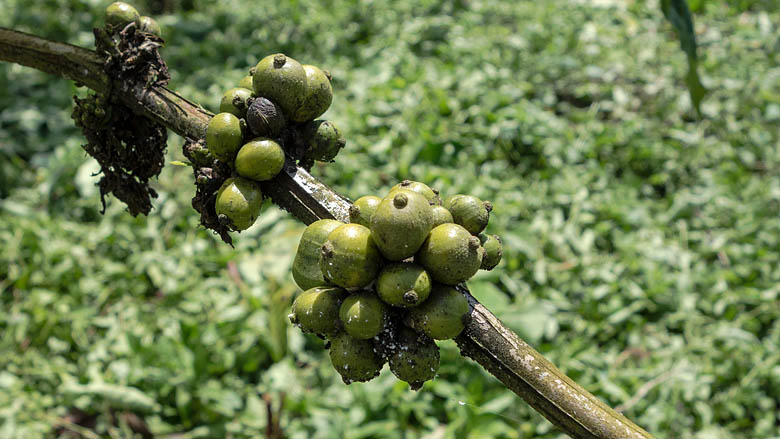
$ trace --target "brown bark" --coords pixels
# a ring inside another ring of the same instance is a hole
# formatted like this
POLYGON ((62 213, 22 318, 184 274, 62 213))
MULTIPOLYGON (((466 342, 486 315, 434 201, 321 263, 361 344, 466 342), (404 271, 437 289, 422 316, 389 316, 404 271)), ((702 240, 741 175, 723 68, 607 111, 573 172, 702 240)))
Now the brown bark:
MULTIPOLYGON (((462 285, 461 289, 469 298, 473 311, 467 329, 455 340, 462 354, 475 360, 559 428, 574 438, 593 439, 648 439, 652 436, 575 383, 519 337, 483 306, 462 285)), ((44 40, 28 34, 0 28, 0 60, 14 62, 68 78, 100 92, 110 92, 137 113, 161 123, 182 136, 193 139, 203 138, 211 114, 165 87, 146 88, 143 84, 124 84, 112 81, 103 71, 100 58, 92 51, 70 45, 44 40)), ((307 225, 320 218, 333 218, 347 222, 350 202, 302 169, 289 163, 280 175, 263 185, 263 189, 277 205, 285 209, 307 225)))

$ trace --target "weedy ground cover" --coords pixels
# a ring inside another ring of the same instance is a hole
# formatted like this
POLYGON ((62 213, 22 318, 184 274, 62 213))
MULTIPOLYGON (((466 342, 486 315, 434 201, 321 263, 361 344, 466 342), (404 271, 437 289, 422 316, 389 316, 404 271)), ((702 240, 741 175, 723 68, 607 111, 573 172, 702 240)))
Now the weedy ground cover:
MULTIPOLYGON (((315 167, 313 172, 347 196, 383 193, 403 177, 423 181, 451 193, 466 192, 494 202, 494 218, 487 230, 504 238, 504 263, 468 282, 475 295, 570 376, 660 438, 771 438, 777 435, 780 390, 780 270, 780 160, 777 129, 780 123, 779 12, 771 2, 706 2, 696 13, 703 80, 710 90, 697 121, 682 83, 686 63, 671 29, 653 2, 446 2, 424 1, 257 4, 239 0, 227 7, 216 1, 177 2, 174 11, 155 14, 169 43, 162 53, 171 69, 171 87, 215 112, 221 92, 239 81, 264 53, 300 54, 333 73, 336 99, 325 117, 336 121, 349 141, 336 163, 315 167)), ((265 209, 255 226, 238 236, 235 251, 199 228, 190 204, 193 188, 189 169, 167 165, 155 189, 161 194, 149 218, 132 218, 114 201, 102 217, 93 165, 79 147, 84 142, 69 118, 72 94, 84 93, 66 82, 19 66, 2 64, 0 68, 0 395, 0 437, 51 437, 52 427, 78 410, 95 415, 98 434, 130 438, 127 424, 111 425, 108 411, 134 411, 159 435, 187 431, 187 437, 253 437, 267 424, 264 395, 284 403, 279 421, 288 437, 432 437, 467 436, 556 438, 561 434, 474 363, 460 359, 455 344, 443 344, 440 376, 415 394, 385 371, 376 381, 346 387, 331 370, 320 341, 292 330, 285 318, 295 291, 289 269, 302 226, 277 209, 265 209), (130 407, 113 393, 135 394, 130 407), (79 385, 111 384, 91 393, 79 385)), ((0 14, 0 25, 89 47, 104 2, 8 1, 0 14)), ((168 161, 181 160, 181 138, 170 137, 168 161)))

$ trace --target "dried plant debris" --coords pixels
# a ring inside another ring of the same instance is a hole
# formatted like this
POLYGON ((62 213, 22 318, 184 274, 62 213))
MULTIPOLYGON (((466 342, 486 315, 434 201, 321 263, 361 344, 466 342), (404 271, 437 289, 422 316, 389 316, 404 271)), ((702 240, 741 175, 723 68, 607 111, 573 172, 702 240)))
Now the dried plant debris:
POLYGON ((133 83, 145 84, 149 86, 166 86, 170 78, 167 66, 159 53, 159 48, 163 46, 164 40, 159 36, 140 30, 136 22, 131 22, 113 36, 104 28, 98 28, 94 29, 97 52, 105 59, 104 66, 105 71, 112 77, 133 83))
POLYGON ((195 179, 196 193, 192 200, 192 207, 200 213, 200 221, 202 226, 213 231, 220 236, 225 243, 232 245, 232 239, 229 234, 230 229, 226 223, 220 221, 215 206, 216 197, 219 189, 226 179, 231 176, 231 168, 225 163, 214 159, 205 146, 203 140, 188 139, 182 148, 185 156, 191 163, 195 179))
POLYGON ((151 199, 157 197, 157 193, 149 185, 149 180, 159 174, 164 165, 164 157, 167 140, 167 132, 165 127, 143 117, 137 116, 121 104, 110 102, 103 95, 91 94, 82 99, 74 96, 75 106, 72 114, 75 124, 81 128, 87 140, 83 147, 88 154, 97 160, 100 165, 102 176, 99 183, 103 213, 106 206, 105 195, 112 194, 125 203, 131 215, 148 214, 152 207, 151 199))
MULTIPOLYGON (((159 175, 163 167, 167 140, 167 131, 165 127, 151 120, 133 113, 129 108, 115 100, 108 95, 91 94, 82 99, 74 96, 75 105, 72 115, 76 125, 81 128, 88 142, 82 148, 100 164, 102 176, 99 183, 103 213, 106 206, 105 195, 112 194, 125 203, 133 217, 140 213, 147 215, 152 208, 151 199, 157 197, 157 193, 149 185, 149 180, 159 175)), ((97 51, 105 58, 104 69, 113 78, 127 84, 141 84, 146 87, 166 85, 170 77, 167 68, 158 51, 164 41, 159 36, 139 30, 134 21, 112 36, 106 29, 95 29, 97 51)))

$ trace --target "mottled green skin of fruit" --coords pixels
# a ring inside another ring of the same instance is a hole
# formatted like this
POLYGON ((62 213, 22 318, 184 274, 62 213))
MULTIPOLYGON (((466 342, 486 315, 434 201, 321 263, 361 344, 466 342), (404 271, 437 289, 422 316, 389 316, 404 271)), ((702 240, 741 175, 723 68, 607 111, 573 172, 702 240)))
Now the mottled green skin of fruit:
POLYGON ((321 270, 319 266, 319 262, 322 246, 327 240, 328 235, 334 230, 344 224, 338 221, 330 219, 322 219, 310 224, 304 231, 301 237, 292 266, 292 274, 296 283, 301 289, 306 290, 314 287, 327 285, 328 283, 324 278, 321 270))
POLYGON ((502 243, 498 235, 488 235, 480 234, 479 237, 481 244, 485 251, 485 254, 480 268, 487 270, 492 270, 501 261, 502 255, 502 243))
POLYGON ((342 326, 338 316, 339 308, 342 302, 348 295, 346 291, 337 287, 315 287, 305 291, 296 298, 292 306, 292 311, 289 317, 292 323, 299 327, 304 332, 319 334, 325 336, 331 336, 337 334, 342 326))
POLYGON ((241 126, 239 118, 230 113, 219 113, 212 118, 208 125, 206 135, 206 145, 213 156, 224 162, 231 162, 240 148, 243 144, 243 138, 241 126))
POLYGON ((425 184, 420 182, 408 180, 405 180, 400 183, 396 185, 388 192, 388 196, 401 189, 410 190, 424 196, 430 203, 437 204, 439 200, 438 199, 438 194, 428 186, 425 184))
POLYGON ((319 262, 324 278, 333 284, 346 288, 359 288, 367 285, 374 280, 383 263, 382 257, 372 237, 371 231, 367 228, 358 224, 345 224, 337 228, 330 233, 327 240, 323 245, 319 262))
POLYGON ((307 91, 307 79, 306 72, 302 65, 295 60, 282 54, 274 54, 264 58, 256 65, 253 77, 253 88, 255 95, 267 98, 279 105, 286 115, 293 115, 296 110, 302 103, 307 91))
POLYGON ((235 167, 236 171, 240 176, 257 181, 264 181, 269 180, 276 176, 284 166, 285 158, 284 152, 282 148, 276 141, 266 138, 258 138, 249 142, 242 146, 237 155, 235 161, 235 167))
POLYGON ((442 340, 454 338, 463 330, 470 309, 467 298, 451 286, 435 284, 427 301, 417 307, 410 308, 407 316, 406 323, 417 331, 437 340, 442 340))
POLYGON ((374 344, 369 340, 359 340, 350 336, 343 332, 330 339, 330 361, 334 368, 338 372, 345 385, 358 381, 362 382, 369 381, 378 375, 384 365, 384 360, 374 352, 374 344))
POLYGON ((339 317, 343 327, 347 334, 357 339, 370 339, 377 335, 383 328, 388 318, 388 308, 372 291, 361 291, 346 298, 342 303, 339 312, 339 317))
POLYGON ((306 150, 305 155, 309 158, 320 161, 328 162, 333 160, 342 148, 346 145, 346 141, 340 132, 332 122, 324 120, 316 120, 304 124, 299 130, 299 132, 306 150))
POLYGON ((389 366, 392 373, 400 380, 407 382, 413 390, 419 389, 425 381, 433 379, 439 367, 440 361, 439 348, 431 338, 417 333, 409 328, 402 327, 396 337, 397 347, 389 359, 389 366))
POLYGON ((422 265, 436 282, 451 285, 456 285, 469 279, 479 270, 484 254, 484 249, 482 249, 478 238, 471 235, 466 229, 459 225, 450 223, 440 225, 432 229, 416 256, 415 261, 422 265))
POLYGON ((490 210, 492 210, 492 205, 488 202, 482 202, 479 198, 468 195, 457 195, 449 198, 444 204, 444 207, 448 209, 452 215, 455 223, 460 225, 467 229, 472 235, 477 235, 484 230, 488 223, 490 210))
POLYGON ((238 87, 244 88, 249 90, 253 92, 253 85, 252 76, 250 75, 246 75, 248 76, 243 77, 238 84, 238 87))
POLYGON ((369 195, 370 196, 364 196, 355 201, 353 205, 351 206, 349 211, 350 217, 350 222, 362 225, 370 228, 370 220, 382 199, 378 197, 369 195))
POLYGON ((341 376, 345 384, 349 384, 353 382, 363 382, 368 381, 379 375, 384 362, 374 351, 372 340, 360 340, 352 337, 345 333, 340 333, 330 339, 331 343, 329 355, 334 368, 341 376))
POLYGON ((252 133, 258 136, 275 137, 281 132, 286 123, 285 118, 280 108, 272 101, 263 97, 258 97, 252 101, 246 113, 246 121, 248 126, 252 133))
POLYGON ((323 71, 317 67, 312 65, 302 65, 306 73, 307 81, 306 93, 302 103, 293 114, 291 119, 296 122, 304 122, 312 120, 318 117, 327 111, 332 101, 333 95, 331 84, 329 79, 323 71))
POLYGON ((219 189, 216 199, 216 212, 218 216, 225 215, 230 221, 230 228, 235 231, 245 230, 254 224, 259 214, 262 203, 262 193, 259 185, 251 180, 239 177, 227 179, 219 189))
POLYGON ((450 223, 454 223, 453 218, 451 213, 447 209, 440 205, 432 205, 433 217, 433 227, 443 224, 450 223))
POLYGON ((105 22, 110 25, 119 30, 131 22, 137 22, 140 18, 139 12, 132 6, 124 2, 114 2, 107 7, 105 11, 105 22))
POLYGON ((398 191, 382 200, 371 218, 371 229, 374 239, 385 258, 394 261, 399 261, 414 255, 425 240, 431 230, 433 222, 432 208, 427 200, 423 196, 411 191, 398 191))
POLYGON ((245 118, 246 116, 249 105, 248 101, 251 97, 251 91, 240 87, 227 90, 222 97, 220 103, 219 111, 230 113, 239 118, 245 118))
POLYGON ((377 279, 376 287, 377 293, 384 302, 397 307, 410 307, 415 306, 425 301, 429 295, 432 287, 432 280, 426 271, 418 264, 406 262, 400 262, 387 265, 381 270, 377 279))
POLYGON ((161 29, 159 25, 153 18, 146 16, 141 16, 139 22, 139 27, 141 31, 152 34, 158 37, 162 37, 162 33, 161 29))

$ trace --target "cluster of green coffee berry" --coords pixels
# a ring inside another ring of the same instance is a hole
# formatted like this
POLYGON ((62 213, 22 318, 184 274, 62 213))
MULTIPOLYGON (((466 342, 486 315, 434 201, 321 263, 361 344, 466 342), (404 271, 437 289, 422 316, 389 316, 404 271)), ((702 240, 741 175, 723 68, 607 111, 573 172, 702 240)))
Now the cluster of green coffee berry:
POLYGON ((216 213, 232 230, 241 231, 251 226, 259 214, 263 193, 257 183, 274 178, 284 167, 286 153, 295 159, 305 157, 311 160, 331 161, 345 144, 345 140, 330 121, 314 120, 329 108, 333 96, 329 74, 314 65, 302 65, 297 61, 283 54, 274 54, 264 58, 239 82, 238 87, 227 90, 221 98, 219 113, 213 117, 207 127, 206 144, 208 152, 219 161, 231 165, 234 175, 223 183, 216 196, 216 213), (304 149, 297 153, 292 148, 304 149))
POLYGON ((364 195, 351 206, 349 224, 327 219, 314 222, 303 232, 292 267, 293 280, 305 291, 295 299, 290 316, 292 322, 305 332, 317 334, 329 340, 331 362, 346 383, 369 380, 378 375, 386 361, 395 376, 415 389, 434 377, 439 365, 439 351, 434 341, 454 338, 464 329, 470 310, 467 298, 454 287, 470 278, 481 268, 489 271, 501 261, 502 248, 499 236, 481 234, 488 222, 492 205, 469 195, 454 195, 442 202, 437 192, 422 183, 405 180, 394 187, 384 198, 364 195))
POLYGON ((105 19, 106 25, 111 27, 112 33, 117 33, 126 27, 129 23, 135 23, 139 30, 156 36, 161 38, 161 30, 159 25, 153 18, 146 16, 141 16, 137 10, 131 5, 124 2, 114 2, 107 7, 105 11, 105 19))

